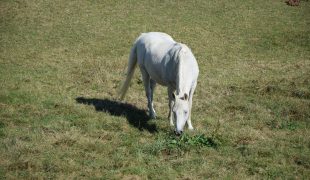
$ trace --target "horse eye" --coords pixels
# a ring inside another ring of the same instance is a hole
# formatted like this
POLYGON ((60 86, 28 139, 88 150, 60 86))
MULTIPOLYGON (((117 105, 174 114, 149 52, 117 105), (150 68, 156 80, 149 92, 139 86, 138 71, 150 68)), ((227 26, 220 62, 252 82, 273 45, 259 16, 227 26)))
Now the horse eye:
POLYGON ((189 113, 187 112, 189 111, 184 111, 185 114, 189 113))

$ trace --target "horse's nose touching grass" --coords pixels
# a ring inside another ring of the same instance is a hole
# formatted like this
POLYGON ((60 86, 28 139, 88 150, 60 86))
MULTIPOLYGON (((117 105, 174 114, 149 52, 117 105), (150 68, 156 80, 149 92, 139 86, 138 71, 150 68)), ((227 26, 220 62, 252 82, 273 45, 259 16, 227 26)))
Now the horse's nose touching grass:
POLYGON ((183 132, 182 130, 180 131, 175 130, 175 132, 174 130, 175 135, 180 136, 184 133, 183 132))

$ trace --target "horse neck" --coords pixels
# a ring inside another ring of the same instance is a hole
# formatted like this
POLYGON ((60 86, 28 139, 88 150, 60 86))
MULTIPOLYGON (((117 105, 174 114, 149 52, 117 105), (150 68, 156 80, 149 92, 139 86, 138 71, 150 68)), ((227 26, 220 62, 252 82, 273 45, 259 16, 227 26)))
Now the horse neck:
POLYGON ((189 78, 186 76, 188 76, 187 71, 188 68, 186 67, 184 55, 184 50, 181 50, 179 54, 178 59, 177 70, 178 68, 177 75, 176 90, 177 94, 182 94, 186 93, 189 94, 190 87, 188 85, 189 81, 188 83, 189 78))

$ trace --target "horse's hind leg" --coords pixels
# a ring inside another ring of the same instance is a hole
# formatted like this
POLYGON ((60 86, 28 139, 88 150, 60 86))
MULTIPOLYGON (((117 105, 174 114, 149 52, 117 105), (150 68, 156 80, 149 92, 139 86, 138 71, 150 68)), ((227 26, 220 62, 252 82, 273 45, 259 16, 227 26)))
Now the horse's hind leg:
POLYGON ((153 103, 153 96, 155 89, 156 85, 156 81, 155 81, 152 79, 150 79, 150 83, 151 93, 151 100, 153 103))
POLYGON ((151 91, 150 95, 151 103, 151 108, 152 112, 151 115, 152 113, 151 117, 155 119, 157 115, 156 114, 153 104, 153 96, 155 89, 156 85, 156 81, 155 81, 152 79, 150 79, 150 87, 151 91))
POLYGON ((148 103, 149 116, 153 119, 157 118, 156 117, 156 113, 153 106, 153 91, 155 88, 156 82, 152 80, 151 80, 149 75, 143 67, 140 67, 140 68, 142 75, 145 91, 147 97, 148 103))

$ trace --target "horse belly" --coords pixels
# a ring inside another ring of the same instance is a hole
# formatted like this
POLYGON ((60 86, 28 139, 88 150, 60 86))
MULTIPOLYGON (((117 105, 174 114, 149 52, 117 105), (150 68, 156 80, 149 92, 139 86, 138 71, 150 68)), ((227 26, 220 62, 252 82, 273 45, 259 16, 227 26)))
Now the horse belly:
MULTIPOLYGON (((147 72, 149 73, 151 79, 155 81, 159 84, 165 86, 169 85, 168 84, 167 80, 166 79, 163 75, 165 75, 162 72, 161 67, 158 67, 160 66, 155 64, 151 65, 149 64, 151 66, 146 65, 147 72), (151 68, 148 68, 149 67, 151 68)), ((147 64, 149 63, 145 63, 147 64)))

